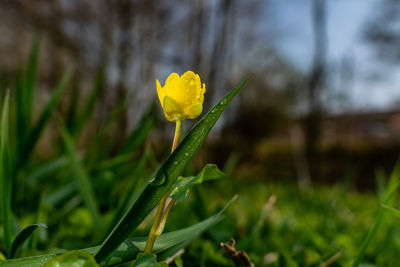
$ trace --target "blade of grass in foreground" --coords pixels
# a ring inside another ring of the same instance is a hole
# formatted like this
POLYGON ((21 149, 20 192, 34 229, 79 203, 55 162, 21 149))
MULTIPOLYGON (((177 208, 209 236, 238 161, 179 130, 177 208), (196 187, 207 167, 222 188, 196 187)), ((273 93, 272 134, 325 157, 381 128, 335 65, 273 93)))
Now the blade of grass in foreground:
POLYGON ((12 184, 9 169, 9 158, 8 149, 9 113, 9 104, 10 92, 11 91, 7 90, 3 105, 2 118, 1 116, 0 143, 0 170, 1 202, 1 206, 3 229, 3 236, 4 246, 8 255, 11 247, 11 226, 12 222, 11 205, 11 200, 12 184))
POLYGON ((87 123, 93 113, 98 102, 100 98, 102 92, 104 88, 104 75, 103 71, 100 71, 95 80, 92 88, 90 93, 85 102, 81 113, 80 113, 78 118, 75 123, 72 134, 73 136, 78 135, 81 133, 84 127, 87 123))
POLYGON ((394 208, 387 205, 382 204, 381 207, 384 208, 382 209, 395 217, 400 218, 400 210, 394 208))
POLYGON ((156 119, 154 115, 155 105, 156 101, 153 101, 153 102, 148 109, 142 116, 138 124, 134 130, 132 131, 123 147, 121 149, 119 153, 122 154, 131 153, 137 149, 144 141, 148 136, 156 124, 157 119, 156 119))
POLYGON ((75 149, 73 141, 73 137, 69 134, 65 126, 60 120, 60 129, 62 138, 68 155, 70 159, 72 169, 72 173, 76 180, 81 197, 83 200, 91 215, 95 227, 99 229, 101 225, 101 218, 98 207, 97 201, 87 172, 84 167, 80 161, 75 149))
POLYGON ((19 153, 18 166, 22 166, 29 157, 40 136, 48 121, 55 107, 63 92, 70 80, 72 76, 73 71, 69 69, 64 75, 54 91, 51 97, 40 116, 37 122, 31 130, 23 144, 19 153))
MULTIPOLYGON (((32 43, 29 55, 26 71, 21 70, 17 72, 15 91, 15 95, 17 103, 15 112, 16 118, 16 124, 18 137, 16 141, 19 142, 23 140, 29 131, 28 131, 31 121, 33 106, 35 91, 36 84, 37 64, 39 53, 39 35, 36 35, 32 43)), ((18 144, 19 147, 22 144, 18 144)))
POLYGON ((120 220, 124 214, 130 206, 130 203, 133 197, 135 197, 135 191, 138 185, 140 179, 142 179, 144 169, 149 158, 149 149, 146 149, 143 156, 140 160, 136 167, 133 171, 132 175, 130 175, 130 183, 127 187, 126 192, 122 194, 121 199, 112 219, 110 224, 108 226, 107 231, 103 238, 107 237, 110 234, 114 227, 120 220))
POLYGON ((160 200, 168 191, 174 183, 187 164, 195 154, 218 119, 240 89, 253 75, 249 75, 246 79, 241 82, 238 86, 234 88, 201 119, 191 130, 185 137, 177 148, 167 159, 157 172, 156 176, 146 187, 135 203, 128 211, 104 242, 99 252, 96 254, 95 259, 100 262, 106 259, 129 235, 144 219, 156 206, 160 200))
POLYGON ((39 54, 39 46, 40 36, 37 34, 34 39, 29 57, 27 71, 26 70, 25 86, 24 91, 25 89, 24 95, 26 103, 24 103, 25 107, 23 107, 25 110, 26 122, 28 122, 27 126, 29 127, 29 123, 31 120, 31 118, 35 93, 36 80, 37 70, 37 65, 39 54))
POLYGON ((10 258, 14 258, 18 250, 23 244, 32 234, 36 228, 41 227, 48 228, 46 227, 48 226, 43 223, 37 223, 39 224, 34 224, 30 225, 21 231, 16 237, 12 244, 9 256, 10 258))
POLYGON ((364 255, 370 243, 377 233, 378 229, 382 222, 384 217, 384 207, 390 204, 396 192, 400 185, 400 164, 398 161, 392 173, 386 193, 384 197, 383 204, 379 207, 377 216, 373 225, 366 237, 356 258, 351 266, 355 267, 359 266, 364 255))

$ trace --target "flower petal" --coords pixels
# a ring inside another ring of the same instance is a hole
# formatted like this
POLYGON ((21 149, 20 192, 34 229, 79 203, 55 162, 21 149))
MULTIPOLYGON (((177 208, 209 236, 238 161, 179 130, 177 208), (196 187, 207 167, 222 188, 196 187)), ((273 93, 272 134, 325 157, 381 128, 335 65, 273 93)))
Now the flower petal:
POLYGON ((161 105, 163 108, 163 100, 165 95, 164 88, 162 88, 159 81, 158 80, 157 78, 156 80, 156 85, 158 97, 161 105))
POLYGON ((182 105, 184 102, 184 92, 181 85, 181 79, 177 73, 173 73, 168 76, 168 77, 165 83, 164 90, 165 94, 168 95, 175 100, 175 102, 182 105))
POLYGON ((203 108, 202 103, 198 102, 198 103, 192 105, 187 109, 185 113, 185 117, 190 118, 188 119, 193 119, 199 116, 202 112, 203 108))
POLYGON ((163 100, 163 107, 164 113, 168 121, 175 122, 183 117, 183 111, 177 102, 171 97, 167 95, 166 95, 163 100))
POLYGON ((183 89, 184 93, 184 104, 185 106, 189 106, 200 101, 201 103, 201 84, 199 75, 196 74, 191 71, 186 71, 181 77, 181 85, 183 89))

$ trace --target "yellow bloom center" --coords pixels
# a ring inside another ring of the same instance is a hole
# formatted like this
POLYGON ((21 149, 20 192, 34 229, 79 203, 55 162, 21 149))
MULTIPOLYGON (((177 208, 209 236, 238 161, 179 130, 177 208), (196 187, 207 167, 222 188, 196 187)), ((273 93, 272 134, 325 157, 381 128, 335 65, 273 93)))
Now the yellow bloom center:
POLYGON ((157 93, 166 118, 171 122, 175 122, 179 120, 183 121, 185 118, 193 119, 199 116, 202 112, 202 105, 204 100, 205 86, 204 82, 201 86, 200 76, 191 71, 187 71, 181 77, 176 73, 170 74, 162 88, 160 82, 156 79, 157 93))

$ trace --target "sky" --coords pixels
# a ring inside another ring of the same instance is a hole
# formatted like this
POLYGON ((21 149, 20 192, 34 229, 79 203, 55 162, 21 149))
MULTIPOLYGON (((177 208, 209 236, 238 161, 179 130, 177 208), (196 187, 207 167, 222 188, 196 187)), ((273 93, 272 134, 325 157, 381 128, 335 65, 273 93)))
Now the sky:
MULTIPOLYGON (((387 109, 400 101, 400 92, 398 84, 400 84, 400 68, 388 68, 384 63, 380 63, 374 56, 373 46, 367 44, 362 38, 362 31, 366 21, 372 16, 379 0, 327 0, 327 18, 328 52, 327 57, 329 66, 337 65, 346 57, 352 57, 354 61, 354 78, 353 85, 344 92, 348 97, 351 109, 359 110, 376 109, 387 109), (368 77, 381 69, 385 69, 385 79, 377 81, 371 81, 368 77)), ((279 53, 300 70, 306 73, 310 70, 313 53, 313 36, 311 18, 311 0, 271 0, 264 6, 266 15, 262 19, 261 24, 266 23, 273 26, 276 36, 275 46, 279 53)))

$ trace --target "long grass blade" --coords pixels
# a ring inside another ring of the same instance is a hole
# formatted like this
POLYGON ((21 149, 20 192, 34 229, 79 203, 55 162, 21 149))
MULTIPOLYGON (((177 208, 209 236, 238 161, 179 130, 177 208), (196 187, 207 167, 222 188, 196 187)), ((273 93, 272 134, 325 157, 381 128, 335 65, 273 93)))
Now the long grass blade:
POLYGON ((69 69, 64 75, 54 91, 49 101, 42 112, 38 120, 31 130, 30 130, 29 134, 25 140, 21 149, 19 152, 18 167, 21 167, 30 156, 36 144, 39 139, 42 132, 50 118, 52 113, 62 94, 64 90, 68 84, 72 76, 73 71, 69 69))
POLYGON ((156 101, 154 101, 148 110, 144 113, 137 126, 131 133, 127 140, 127 141, 120 151, 123 154, 130 153, 136 149, 139 145, 143 143, 143 142, 149 134, 152 129, 156 125, 157 119, 154 118, 155 102, 156 101))
POLYGON ((138 185, 140 179, 142 178, 144 169, 147 162, 149 158, 149 153, 147 150, 144 155, 140 160, 131 176, 131 182, 127 190, 122 197, 122 199, 119 204, 117 209, 109 226, 106 234, 108 235, 113 229, 114 227, 120 220, 124 214, 130 206, 132 200, 135 196, 134 192, 138 185))
POLYGON ((26 70, 25 72, 21 69, 17 72, 16 81, 16 91, 15 95, 16 99, 16 122, 18 138, 17 139, 17 145, 20 149, 20 140, 23 140, 27 134, 31 121, 31 117, 34 103, 35 89, 36 85, 37 65, 38 58, 39 54, 39 35, 37 35, 32 43, 26 70))
POLYGON ((12 229, 12 218, 11 203, 12 183, 10 175, 10 166, 8 146, 9 142, 8 138, 9 132, 9 106, 10 92, 8 89, 3 103, 3 108, 1 116, 0 143, 0 175, 1 205, 1 209, 3 225, 3 234, 4 246, 8 255, 11 247, 12 229))
POLYGON ((68 106, 65 113, 65 123, 67 128, 69 132, 74 133, 74 129, 76 128, 77 120, 79 120, 78 115, 78 111, 79 101, 81 93, 81 89, 79 85, 79 80, 75 79, 72 84, 70 93, 68 101, 68 106))
POLYGON ((41 181, 40 180, 62 168, 66 167, 70 162, 69 158, 65 156, 61 156, 51 160, 51 161, 46 162, 35 169, 31 170, 29 175, 26 179, 26 181, 30 184, 36 184, 41 181))
POLYGON ((41 227, 47 228, 47 225, 46 225, 42 223, 37 223, 39 224, 34 224, 30 225, 22 230, 16 237, 12 244, 9 257, 12 258, 14 258, 18 250, 23 244, 32 234, 36 228, 41 227))
POLYGON ((354 267, 359 266, 364 255, 370 243, 375 236, 384 218, 384 214, 382 206, 386 206, 391 203, 396 192, 400 186, 400 163, 397 162, 392 172, 384 198, 383 204, 379 208, 375 221, 372 227, 368 233, 365 239, 357 256, 352 265, 354 267))
POLYGON ((60 120, 59 127, 64 144, 71 163, 72 171, 74 177, 80 193, 80 195, 89 211, 92 217, 93 223, 96 228, 100 228, 101 224, 101 217, 99 212, 98 205, 91 183, 87 172, 79 159, 78 155, 75 149, 72 136, 68 132, 65 126, 60 120))
POLYGON ((381 207, 384 208, 382 209, 395 217, 400 218, 400 210, 394 208, 387 205, 382 204, 381 207))
POLYGON ((79 115, 79 117, 74 128, 73 133, 75 135, 79 135, 83 128, 86 124, 93 112, 104 88, 104 73, 100 72, 97 77, 94 83, 90 93, 86 100, 82 111, 79 115))
MULTIPOLYGON (((25 100, 24 107, 25 112, 24 113, 27 122, 30 122, 33 108, 35 92, 36 82, 37 69, 37 65, 39 54, 39 43, 40 38, 39 35, 36 35, 32 45, 31 50, 29 57, 25 80, 24 93, 25 100)), ((29 126, 29 124, 26 125, 29 126)))

